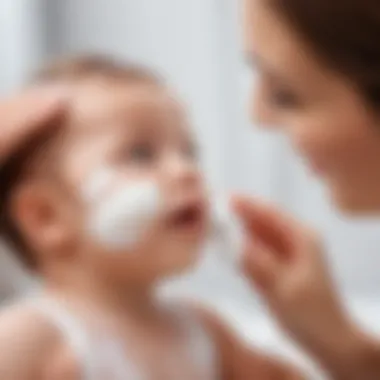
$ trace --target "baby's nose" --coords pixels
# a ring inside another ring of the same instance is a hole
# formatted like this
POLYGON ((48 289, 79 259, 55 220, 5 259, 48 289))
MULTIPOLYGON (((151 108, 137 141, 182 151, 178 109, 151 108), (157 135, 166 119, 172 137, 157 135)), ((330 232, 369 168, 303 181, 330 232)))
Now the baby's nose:
POLYGON ((199 185, 200 177, 199 169, 195 163, 188 159, 176 156, 177 157, 171 157, 171 159, 167 160, 165 167, 165 171, 166 177, 171 184, 175 186, 186 187, 196 187, 199 185))

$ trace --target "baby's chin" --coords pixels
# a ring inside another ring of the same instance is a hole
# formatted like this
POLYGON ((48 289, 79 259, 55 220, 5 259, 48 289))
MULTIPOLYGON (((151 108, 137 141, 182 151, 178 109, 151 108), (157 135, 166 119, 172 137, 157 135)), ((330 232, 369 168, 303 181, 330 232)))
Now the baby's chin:
POLYGON ((122 273, 141 276, 148 282, 155 283, 164 281, 190 274, 196 269, 203 259, 204 253, 203 245, 181 247, 177 244, 172 246, 158 247, 155 249, 136 251, 131 251, 129 248, 124 251, 112 252, 105 252, 101 253, 101 258, 100 263, 115 269, 115 273, 122 273))
POLYGON ((173 277, 177 277, 189 274, 195 270, 201 262, 204 255, 203 249, 184 249, 171 252, 167 252, 156 259, 157 267, 159 274, 164 279, 169 279, 173 277))

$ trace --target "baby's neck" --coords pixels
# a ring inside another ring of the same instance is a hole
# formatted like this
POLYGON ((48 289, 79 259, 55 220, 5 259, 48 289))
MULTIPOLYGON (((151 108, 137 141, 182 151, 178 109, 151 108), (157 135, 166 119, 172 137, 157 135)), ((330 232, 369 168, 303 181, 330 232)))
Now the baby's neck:
POLYGON ((83 275, 59 281, 48 281, 46 284, 47 292, 58 298, 62 298, 73 304, 115 319, 121 319, 127 315, 139 319, 151 318, 155 314, 156 306, 156 287, 152 284, 119 284, 114 281, 107 281, 88 275, 83 275))

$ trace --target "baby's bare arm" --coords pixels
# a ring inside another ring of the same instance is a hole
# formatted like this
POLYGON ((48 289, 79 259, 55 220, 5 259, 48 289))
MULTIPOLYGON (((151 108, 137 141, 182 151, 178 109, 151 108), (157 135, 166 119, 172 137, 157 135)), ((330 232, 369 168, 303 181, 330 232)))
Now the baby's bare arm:
POLYGON ((74 371, 68 370, 72 364, 64 360, 62 345, 60 344, 59 337, 52 327, 47 324, 42 318, 32 311, 22 307, 12 307, 11 309, 3 311, 0 315, 0 380, 76 380, 80 377, 74 377, 74 371))
POLYGON ((213 313, 202 308, 197 308, 202 320, 213 336, 216 346, 218 350, 222 375, 222 379, 229 380, 244 380, 249 379, 272 380, 304 380, 308 379, 300 370, 287 363, 247 346, 213 313))

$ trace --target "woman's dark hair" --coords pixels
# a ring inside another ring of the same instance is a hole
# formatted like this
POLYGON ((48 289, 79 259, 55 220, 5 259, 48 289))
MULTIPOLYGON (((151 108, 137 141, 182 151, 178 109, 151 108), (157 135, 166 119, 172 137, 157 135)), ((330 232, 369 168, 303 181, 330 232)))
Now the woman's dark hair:
POLYGON ((375 108, 380 107, 380 0, 268 0, 273 9, 283 17, 307 43, 309 43, 319 57, 328 65, 342 74, 350 80, 364 96, 371 106, 375 108))

